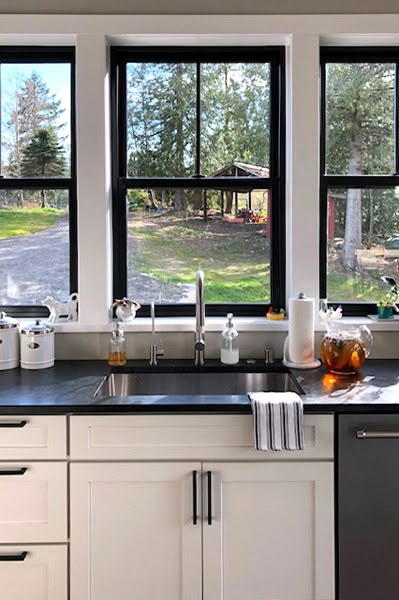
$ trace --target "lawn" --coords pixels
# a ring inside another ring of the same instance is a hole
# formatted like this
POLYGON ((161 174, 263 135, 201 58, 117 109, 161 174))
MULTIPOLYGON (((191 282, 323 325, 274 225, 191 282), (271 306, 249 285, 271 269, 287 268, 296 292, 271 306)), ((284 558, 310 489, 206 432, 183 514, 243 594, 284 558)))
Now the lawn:
POLYGON ((50 227, 55 224, 65 211, 52 208, 26 208, 14 209, 2 208, 0 211, 0 238, 6 238, 36 233, 50 227))
POLYGON ((206 302, 268 302, 270 297, 270 282, 269 243, 266 238, 264 226, 256 224, 244 224, 228 223, 215 219, 205 222, 199 218, 191 218, 187 219, 169 216, 136 216, 129 221, 129 231, 135 241, 135 252, 129 259, 129 267, 143 273, 150 274, 162 282, 178 284, 194 284, 196 271, 201 268, 206 275, 205 296, 206 302))

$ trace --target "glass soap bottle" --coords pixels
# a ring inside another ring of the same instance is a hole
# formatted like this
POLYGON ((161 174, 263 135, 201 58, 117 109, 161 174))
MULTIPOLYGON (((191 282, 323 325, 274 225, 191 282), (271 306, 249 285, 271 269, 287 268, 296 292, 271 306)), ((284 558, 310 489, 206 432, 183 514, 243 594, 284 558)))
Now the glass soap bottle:
POLYGON ((109 349, 108 362, 110 366, 122 366, 126 365, 126 341, 122 324, 120 323, 116 323, 113 325, 112 334, 109 343, 109 349))
POLYGON ((227 322, 224 330, 221 335, 221 350, 220 359, 223 364, 231 365, 239 363, 239 360, 238 331, 234 327, 232 320, 234 314, 230 313, 227 316, 227 322))

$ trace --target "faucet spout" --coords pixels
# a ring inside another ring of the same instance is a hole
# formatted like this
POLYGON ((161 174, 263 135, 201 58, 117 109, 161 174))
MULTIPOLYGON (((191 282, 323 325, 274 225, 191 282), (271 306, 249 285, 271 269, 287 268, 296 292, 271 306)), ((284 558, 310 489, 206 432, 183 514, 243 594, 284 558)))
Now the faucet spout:
POLYGON ((203 366, 204 362, 205 344, 204 332, 205 326, 205 313, 204 290, 204 275, 203 271, 199 270, 196 275, 196 323, 194 349, 194 362, 196 366, 203 366))

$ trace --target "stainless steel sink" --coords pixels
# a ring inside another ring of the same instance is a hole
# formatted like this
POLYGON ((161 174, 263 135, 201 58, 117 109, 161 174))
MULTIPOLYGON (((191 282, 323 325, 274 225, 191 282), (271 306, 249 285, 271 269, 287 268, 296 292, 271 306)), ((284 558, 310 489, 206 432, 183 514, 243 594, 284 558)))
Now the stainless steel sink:
POLYGON ((94 397, 100 400, 111 397, 148 396, 154 396, 231 395, 245 395, 251 392, 262 391, 274 391, 279 392, 292 391, 302 393, 300 388, 291 374, 286 372, 141 372, 133 373, 113 373, 105 377, 96 391, 94 397))

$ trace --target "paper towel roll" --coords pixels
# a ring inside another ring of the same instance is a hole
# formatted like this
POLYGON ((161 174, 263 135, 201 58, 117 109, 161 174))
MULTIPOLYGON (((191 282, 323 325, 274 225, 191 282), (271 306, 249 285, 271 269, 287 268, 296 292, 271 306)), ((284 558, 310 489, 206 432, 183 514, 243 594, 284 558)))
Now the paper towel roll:
POLYGON ((305 364, 314 362, 314 299, 305 297, 289 298, 289 327, 288 350, 288 360, 292 363, 305 364))

